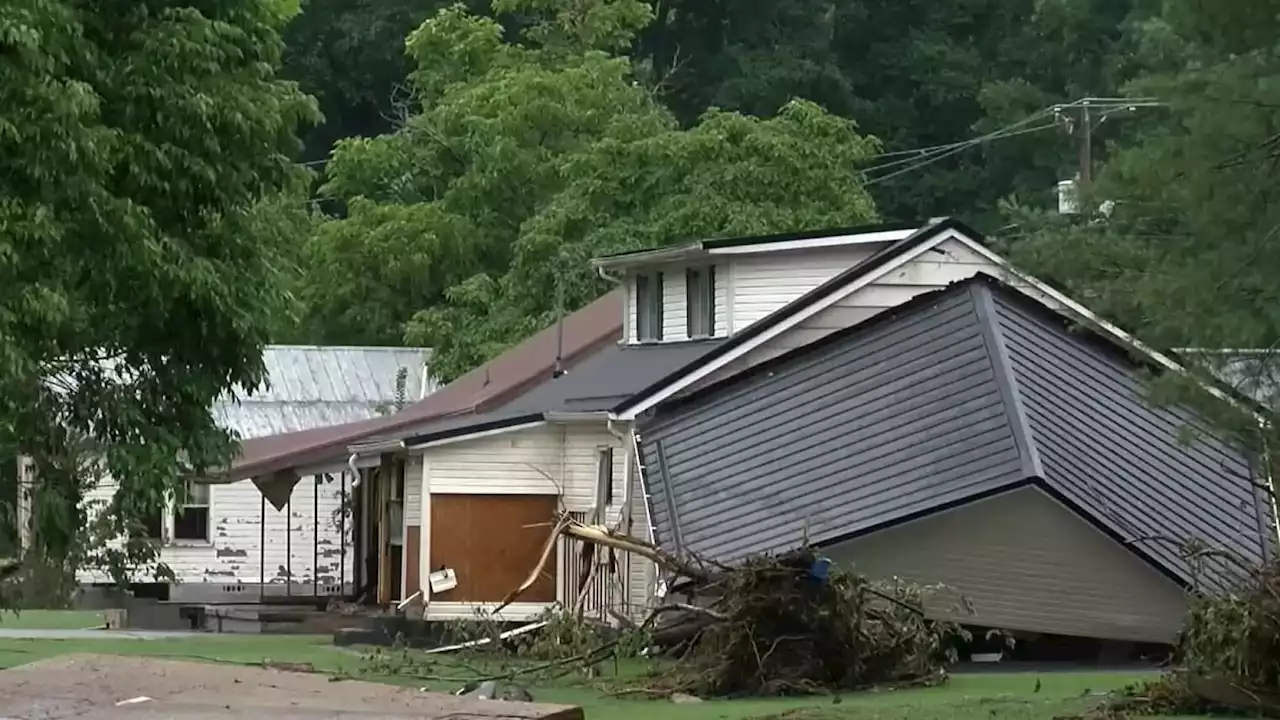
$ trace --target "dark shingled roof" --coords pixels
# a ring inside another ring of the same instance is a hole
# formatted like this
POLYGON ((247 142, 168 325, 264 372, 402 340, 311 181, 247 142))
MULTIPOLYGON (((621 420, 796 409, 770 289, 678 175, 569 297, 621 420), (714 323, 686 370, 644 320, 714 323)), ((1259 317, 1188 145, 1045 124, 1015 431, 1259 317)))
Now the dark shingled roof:
MULTIPOLYGON (((983 274, 943 290, 925 294, 859 324, 658 407, 654 420, 640 429, 653 522, 660 542, 724 561, 790 548, 803 537, 819 545, 839 542, 1029 484, 1043 490, 1165 574, 1187 585, 1193 578, 1178 541, 1195 538, 1256 564, 1276 550, 1271 502, 1253 481, 1250 454, 1205 430, 1205 422, 1187 409, 1154 405, 1147 396, 1147 380, 1132 351, 983 274), (1187 443, 1187 427, 1203 430, 1197 439, 1187 443)), ((1237 568, 1209 558, 1201 582, 1224 587, 1237 568)))
POLYGON ((614 345, 602 349, 565 374, 492 411, 466 417, 435 420, 417 424, 371 440, 370 444, 402 438, 410 445, 540 420, 551 414, 604 412, 633 393, 647 386, 659 377, 706 354, 722 343, 720 339, 643 345, 614 345))

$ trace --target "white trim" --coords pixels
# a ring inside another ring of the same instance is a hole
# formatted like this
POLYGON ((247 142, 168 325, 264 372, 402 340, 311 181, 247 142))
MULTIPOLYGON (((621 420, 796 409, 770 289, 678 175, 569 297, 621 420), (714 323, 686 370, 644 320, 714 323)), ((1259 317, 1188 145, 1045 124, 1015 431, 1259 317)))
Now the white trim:
MULTIPOLYGON (((425 618, 429 620, 470 620, 477 618, 477 611, 488 616, 500 604, 496 602, 438 602, 427 606, 425 618)), ((527 621, 537 618, 548 610, 557 606, 557 602, 513 602, 491 619, 502 621, 527 621)))
POLYGON ((524 423, 439 439, 407 447, 408 451, 418 451, 429 448, 473 440, 490 436, 508 433, 548 425, 547 421, 543 419, 524 423))
POLYGON ((852 280, 849 284, 807 305, 786 319, 766 328, 759 334, 699 367, 625 411, 614 415, 615 420, 632 421, 642 413, 783 333, 856 291, 871 284, 908 263, 941 243, 954 238, 965 239, 957 230, 948 230, 938 234, 933 238, 891 260, 872 271, 852 280))
POLYGON ((869 232, 770 242, 763 242, 724 247, 714 247, 707 250, 710 255, 729 255, 752 254, 842 246, 872 244, 894 242, 904 239, 918 232, 920 228, 911 229, 869 232))
MULTIPOLYGON (((959 241, 978 254, 1036 290, 1107 333, 1120 342, 1138 350, 1167 370, 1185 375, 1189 374, 1187 369, 1167 356, 1142 342, 1045 283, 1013 267, 1007 260, 975 241, 961 234, 956 236, 959 241)), ((1266 422, 1263 416, 1236 399, 1214 387, 1201 383, 1202 387, 1216 398, 1249 415, 1259 422, 1266 422)))
POLYGON ((419 576, 419 582, 423 595, 424 606, 429 607, 431 594, 429 579, 430 571, 431 485, 429 467, 429 455, 424 454, 422 460, 422 472, 420 496, 419 576))

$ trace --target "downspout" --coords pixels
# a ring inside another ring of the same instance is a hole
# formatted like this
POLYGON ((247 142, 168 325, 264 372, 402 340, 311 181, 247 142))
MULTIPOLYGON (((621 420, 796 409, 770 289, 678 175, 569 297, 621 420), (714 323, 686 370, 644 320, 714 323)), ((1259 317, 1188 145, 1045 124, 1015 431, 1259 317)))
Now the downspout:
MULTIPOLYGON (((630 318, 631 314, 630 309, 631 298, 624 294, 623 303, 623 325, 622 342, 625 343, 631 342, 633 330, 630 318)), ((596 269, 599 277, 616 286, 620 287, 624 285, 624 278, 615 275, 611 275, 604 266, 597 266, 596 269)))

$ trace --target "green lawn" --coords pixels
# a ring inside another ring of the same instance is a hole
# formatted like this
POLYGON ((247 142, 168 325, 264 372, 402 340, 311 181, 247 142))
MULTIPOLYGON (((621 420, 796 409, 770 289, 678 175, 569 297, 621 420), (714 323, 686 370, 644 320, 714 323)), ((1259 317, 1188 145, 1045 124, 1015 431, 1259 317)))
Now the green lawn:
POLYGON ((95 611, 55 610, 23 610, 17 613, 7 610, 0 612, 0 629, 83 629, 103 626, 105 622, 103 613, 95 611))
MULTIPOLYGON (((1045 720, 1086 709, 1093 700, 1086 694, 1117 689, 1139 678, 1135 675, 1100 673, 1057 673, 1049 674, 989 674, 956 676, 943 688, 844 695, 837 704, 831 697, 790 700, 714 701, 682 705, 667 701, 616 698, 581 683, 561 681, 545 687, 534 684, 530 689, 537 700, 582 705, 589 720, 899 720, 1045 720), (1034 692, 1038 676, 1042 688, 1034 692)), ((30 640, 0 639, 0 669, 62 654, 85 652, 173 657, 218 662, 257 663, 263 661, 308 662, 323 671, 359 675, 363 662, 356 654, 333 647, 328 637, 213 635, 196 638, 141 640, 30 640)), ((402 678, 367 678, 375 680, 422 686, 424 681, 402 678)), ((440 672, 457 676, 467 673, 445 667, 440 672)))

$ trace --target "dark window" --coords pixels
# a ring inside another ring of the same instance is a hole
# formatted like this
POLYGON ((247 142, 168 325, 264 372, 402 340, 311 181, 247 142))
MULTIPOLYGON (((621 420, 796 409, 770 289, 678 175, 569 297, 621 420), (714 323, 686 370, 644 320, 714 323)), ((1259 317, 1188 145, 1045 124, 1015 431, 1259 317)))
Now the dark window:
POLYGON ((637 336, 638 341, 661 341, 663 334, 663 275, 659 272, 636 275, 636 291, 635 295, 637 336))
POLYGON ((597 450, 598 458, 596 504, 599 521, 603 522, 605 509, 613 503, 613 448, 603 447, 597 450))
POLYGON ((714 267, 710 266, 702 268, 692 268, 686 271, 687 319, 687 333, 690 338, 712 337, 715 332, 715 283, 714 267))
POLYGON ((144 537, 149 539, 158 540, 163 540, 163 512, 157 511, 145 516, 142 520, 142 524, 144 531, 144 537))
POLYGON ((185 495, 174 510, 174 537, 178 540, 186 540, 209 541, 210 486, 206 484, 188 482, 185 495))

